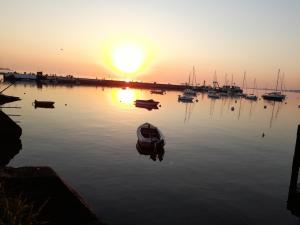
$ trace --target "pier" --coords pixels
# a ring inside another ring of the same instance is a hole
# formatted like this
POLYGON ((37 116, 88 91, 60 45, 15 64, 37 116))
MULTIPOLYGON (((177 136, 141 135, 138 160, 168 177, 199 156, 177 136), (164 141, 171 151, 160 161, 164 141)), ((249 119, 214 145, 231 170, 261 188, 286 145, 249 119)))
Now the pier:
POLYGON ((76 85, 93 86, 114 87, 118 87, 122 88, 127 87, 131 88, 148 89, 172 90, 181 91, 188 87, 187 85, 158 83, 154 82, 150 83, 150 82, 126 81, 118 80, 102 79, 82 78, 78 78, 70 75, 66 76, 43 75, 42 72, 38 72, 37 75, 31 74, 33 73, 28 74, 10 73, 4 73, 0 74, 3 75, 4 81, 9 82, 23 81, 30 82, 36 82, 41 85, 45 84, 45 85, 49 84, 66 85, 76 85))

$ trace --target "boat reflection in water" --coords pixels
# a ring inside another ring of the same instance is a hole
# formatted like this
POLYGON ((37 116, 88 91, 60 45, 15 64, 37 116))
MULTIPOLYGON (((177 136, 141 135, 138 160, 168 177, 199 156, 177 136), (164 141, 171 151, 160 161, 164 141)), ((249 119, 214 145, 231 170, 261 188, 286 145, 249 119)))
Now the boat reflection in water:
POLYGON ((22 148, 22 144, 20 138, 22 131, 21 127, 19 126, 4 113, 4 112, 0 111, 0 125, 1 123, 0 132, 0 143, 1 147, 0 156, 0 168, 6 166, 14 156, 18 154, 22 148))
POLYGON ((137 140, 136 147, 137 151, 142 155, 149 155, 151 160, 156 161, 158 159, 160 161, 162 161, 165 153, 164 147, 156 147, 158 148, 153 147, 149 147, 141 146, 137 140))
POLYGON ((146 109, 150 111, 152 110, 156 110, 159 109, 158 106, 154 106, 144 105, 134 105, 138 108, 142 108, 146 109))

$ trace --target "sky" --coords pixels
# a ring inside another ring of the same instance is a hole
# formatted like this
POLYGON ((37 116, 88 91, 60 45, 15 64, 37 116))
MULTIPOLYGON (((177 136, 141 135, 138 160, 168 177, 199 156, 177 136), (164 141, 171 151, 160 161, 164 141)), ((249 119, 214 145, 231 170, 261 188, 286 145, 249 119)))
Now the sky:
POLYGON ((188 77, 194 65, 198 83, 207 82, 212 82, 216 70, 218 83, 225 84, 225 73, 229 82, 232 76, 237 85, 242 83, 244 71, 246 71, 247 86, 251 86, 255 77, 259 87, 266 87, 271 88, 275 86, 278 68, 285 74, 285 87, 293 89, 300 89, 300 0, 229 0, 225 1, 217 0, 154 0, 150 1, 136 0, 42 0, 0 0, 0 68, 9 68, 21 72, 29 72, 44 71, 45 73, 70 74, 77 76, 116 78, 121 79, 129 75, 117 70, 109 63, 108 56, 114 47, 120 43, 125 42, 137 43, 147 54, 144 65, 130 77, 131 79, 155 82, 174 83, 183 83, 188 81, 188 77))

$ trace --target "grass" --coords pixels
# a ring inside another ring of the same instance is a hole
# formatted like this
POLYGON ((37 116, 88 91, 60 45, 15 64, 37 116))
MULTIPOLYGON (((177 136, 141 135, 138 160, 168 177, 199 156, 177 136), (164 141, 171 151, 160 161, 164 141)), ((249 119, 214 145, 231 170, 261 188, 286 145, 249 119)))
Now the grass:
POLYGON ((11 197, 6 194, 4 188, 3 188, 0 183, 0 225, 35 225, 48 224, 45 222, 41 222, 38 218, 40 214, 42 209, 43 209, 47 202, 43 203, 37 210, 33 202, 31 202, 25 198, 25 197, 20 194, 16 196, 11 197))

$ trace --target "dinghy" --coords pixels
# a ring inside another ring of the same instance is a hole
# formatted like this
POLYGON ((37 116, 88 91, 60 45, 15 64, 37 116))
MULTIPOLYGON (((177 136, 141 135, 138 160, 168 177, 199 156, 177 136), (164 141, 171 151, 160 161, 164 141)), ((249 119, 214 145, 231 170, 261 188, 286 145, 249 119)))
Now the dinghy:
POLYGON ((142 147, 152 147, 156 148, 159 147, 163 147, 165 144, 164 136, 158 128, 149 123, 144 123, 137 128, 137 132, 138 142, 142 147))
POLYGON ((33 102, 35 108, 54 108, 54 103, 56 102, 48 101, 39 101, 35 100, 34 103, 33 102))

